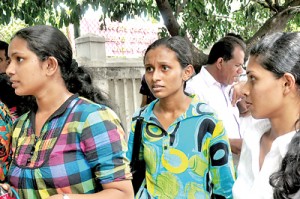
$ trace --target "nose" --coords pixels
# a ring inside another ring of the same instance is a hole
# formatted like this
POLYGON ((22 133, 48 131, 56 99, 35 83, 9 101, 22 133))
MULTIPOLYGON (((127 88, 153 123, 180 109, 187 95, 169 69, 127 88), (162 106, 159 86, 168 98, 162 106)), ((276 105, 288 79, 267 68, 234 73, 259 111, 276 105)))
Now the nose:
POLYGON ((161 76, 161 71, 159 70, 154 70, 153 72, 152 79, 154 82, 160 80, 161 76))
POLYGON ((12 63, 13 62, 10 62, 7 67, 6 69, 6 73, 10 78, 15 72, 14 71, 14 67, 12 63))
POLYGON ((241 92, 244 97, 247 97, 248 96, 250 92, 249 85, 249 81, 247 81, 241 88, 241 92))
POLYGON ((244 69, 243 68, 242 64, 238 69, 237 72, 238 74, 242 74, 244 69))

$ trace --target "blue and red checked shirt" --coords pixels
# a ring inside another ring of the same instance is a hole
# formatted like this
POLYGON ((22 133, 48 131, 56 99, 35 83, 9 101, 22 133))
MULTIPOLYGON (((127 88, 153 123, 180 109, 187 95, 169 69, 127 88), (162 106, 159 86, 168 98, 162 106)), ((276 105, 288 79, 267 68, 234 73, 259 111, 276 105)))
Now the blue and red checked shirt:
POLYGON ((93 193, 101 190, 101 184, 128 179, 132 179, 129 166, 129 162, 125 155, 127 150, 126 140, 126 136, 117 115, 110 109, 103 105, 96 104, 84 98, 73 95, 47 120, 42 128, 40 136, 36 136, 34 130, 35 112, 30 112, 20 117, 16 123, 13 133, 12 144, 13 159, 8 174, 9 183, 17 190, 21 198, 45 198, 58 193, 93 193))

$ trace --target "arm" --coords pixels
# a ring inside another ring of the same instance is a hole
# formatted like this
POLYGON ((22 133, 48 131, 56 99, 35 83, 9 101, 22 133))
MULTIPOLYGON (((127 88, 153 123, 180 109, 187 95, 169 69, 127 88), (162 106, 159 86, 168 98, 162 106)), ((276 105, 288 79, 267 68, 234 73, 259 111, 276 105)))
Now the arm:
POLYGON ((242 146, 243 139, 229 139, 230 143, 230 145, 232 153, 239 155, 240 155, 242 146))
POLYGON ((227 198, 232 198, 232 187, 235 180, 235 172, 232 160, 232 156, 229 142, 228 138, 221 121, 217 121, 214 129, 209 147, 210 159, 210 163, 209 168, 211 175, 213 186, 213 195, 222 197, 227 198))
POLYGON ((239 82, 232 86, 231 91, 232 95, 231 93, 231 100, 232 106, 235 106, 238 101, 243 97, 242 91, 242 87, 244 86, 246 82, 244 81, 240 81, 242 82, 239 82))
MULTIPOLYGON (((131 198, 133 199, 134 197, 132 189, 131 181, 129 180, 125 180, 127 181, 110 182, 112 183, 103 184, 103 191, 93 194, 84 194, 65 194, 71 199, 82 199, 84 196, 84 199, 99 199, 104 198, 102 199, 113 198, 117 198, 124 199, 131 198)), ((50 197, 47 199, 63 199, 63 194, 58 194, 50 197)))

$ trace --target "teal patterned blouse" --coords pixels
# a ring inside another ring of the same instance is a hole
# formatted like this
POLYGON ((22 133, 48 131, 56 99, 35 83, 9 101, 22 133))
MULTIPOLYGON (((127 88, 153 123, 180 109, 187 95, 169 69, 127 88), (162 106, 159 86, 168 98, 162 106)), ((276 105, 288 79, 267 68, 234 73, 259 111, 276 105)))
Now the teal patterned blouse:
MULTIPOLYGON (((142 134, 142 144, 139 157, 144 159, 146 163, 146 178, 135 198, 170 198, 174 199, 191 198, 232 198, 232 188, 235 178, 235 174, 229 142, 228 138, 221 121, 217 119, 213 111, 207 104, 200 102, 198 98, 193 95, 191 104, 186 112, 180 116, 165 130, 162 126, 153 112, 154 105, 158 102, 158 99, 149 104, 147 108, 140 114, 144 118, 142 134)), ((137 111, 132 120, 127 157, 131 160, 133 144, 135 124, 139 111, 137 111)))

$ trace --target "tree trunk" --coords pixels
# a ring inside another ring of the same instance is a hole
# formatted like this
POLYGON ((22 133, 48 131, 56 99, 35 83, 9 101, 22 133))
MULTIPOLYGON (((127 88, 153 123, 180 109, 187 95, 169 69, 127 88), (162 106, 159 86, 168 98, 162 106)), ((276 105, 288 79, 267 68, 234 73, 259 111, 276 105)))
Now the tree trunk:
MULTIPOLYGON (((286 8, 281 7, 281 11, 277 13, 267 20, 264 24, 254 35, 254 36, 246 41, 247 47, 246 56, 248 56, 251 48, 257 41, 265 35, 275 32, 284 30, 288 22, 299 12, 299 8, 300 0, 293 0, 285 4, 286 8)), ((168 0, 156 0, 157 6, 163 18, 166 27, 171 36, 179 35, 180 30, 180 26, 177 21, 174 15, 170 4, 168 0)), ((193 53, 194 62, 193 64, 197 73, 200 71, 202 65, 206 64, 209 55, 204 54, 202 50, 197 49, 189 39, 185 36, 186 39, 189 43, 192 49, 193 53)))
POLYGON ((278 13, 277 13, 267 20, 261 27, 254 35, 254 36, 246 41, 247 46, 247 50, 246 55, 248 56, 250 52, 251 48, 258 40, 264 36, 264 35, 269 34, 276 32, 283 31, 285 28, 287 24, 297 13, 298 12, 293 12, 293 10, 292 8, 288 8, 284 10, 278 13))
MULTIPOLYGON (((175 17, 170 4, 168 0, 156 0, 157 6, 162 16, 165 25, 168 30, 168 31, 171 36, 175 36, 179 35, 180 30, 180 26, 177 21, 176 17, 175 17)), ((193 55, 193 65, 195 69, 196 72, 199 72, 202 65, 206 64, 208 56, 194 46, 192 42, 186 37, 185 38, 191 47, 193 55)))

